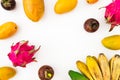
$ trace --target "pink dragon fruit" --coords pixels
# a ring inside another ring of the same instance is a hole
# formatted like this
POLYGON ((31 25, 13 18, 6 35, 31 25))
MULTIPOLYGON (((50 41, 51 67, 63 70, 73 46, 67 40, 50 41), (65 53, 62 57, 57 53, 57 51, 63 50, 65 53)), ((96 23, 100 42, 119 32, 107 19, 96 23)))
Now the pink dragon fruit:
POLYGON ((107 22, 111 24, 111 27, 109 31, 112 31, 114 27, 120 25, 120 0, 113 0, 113 2, 106 6, 105 17, 107 21, 107 22))
POLYGON ((25 40, 21 41, 17 43, 16 44, 11 46, 11 51, 8 55, 9 58, 12 62, 15 67, 18 66, 22 67, 26 67, 26 63, 27 64, 31 62, 36 61, 34 57, 33 57, 36 52, 41 48, 39 46, 39 48, 35 50, 35 46, 33 45, 28 45, 28 41, 23 41, 25 40))

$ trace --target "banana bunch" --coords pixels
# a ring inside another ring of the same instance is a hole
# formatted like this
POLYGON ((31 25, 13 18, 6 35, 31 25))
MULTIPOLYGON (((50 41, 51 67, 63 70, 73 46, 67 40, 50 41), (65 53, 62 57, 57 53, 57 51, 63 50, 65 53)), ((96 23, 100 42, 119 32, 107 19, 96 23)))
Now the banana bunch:
MULTIPOLYGON (((76 61, 76 65, 80 72, 82 72, 79 74, 81 74, 87 78, 89 80, 120 80, 120 55, 117 54, 115 55, 109 60, 107 58, 103 53, 100 53, 97 59, 95 56, 87 56, 86 59, 86 63, 85 63, 81 61, 80 60, 76 61)), ((84 79, 74 79, 77 80, 86 80, 84 79)), ((74 80, 73 78, 72 80, 74 80)))

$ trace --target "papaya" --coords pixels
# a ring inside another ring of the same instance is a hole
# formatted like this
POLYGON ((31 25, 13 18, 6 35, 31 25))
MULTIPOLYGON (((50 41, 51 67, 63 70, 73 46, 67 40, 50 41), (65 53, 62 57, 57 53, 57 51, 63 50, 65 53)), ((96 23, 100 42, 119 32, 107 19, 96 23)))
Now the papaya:
POLYGON ((35 22, 39 21, 42 17, 44 13, 44 0, 23 0, 23 5, 24 11, 27 17, 34 22, 35 22))

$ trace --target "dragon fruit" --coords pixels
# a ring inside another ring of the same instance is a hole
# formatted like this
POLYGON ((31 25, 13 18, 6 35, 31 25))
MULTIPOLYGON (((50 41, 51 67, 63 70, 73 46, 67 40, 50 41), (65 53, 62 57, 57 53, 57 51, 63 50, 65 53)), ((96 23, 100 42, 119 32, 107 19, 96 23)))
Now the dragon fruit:
POLYGON ((9 58, 12 62, 15 67, 18 66, 22 67, 26 67, 26 64, 36 61, 35 58, 36 57, 33 57, 35 54, 40 48, 39 46, 39 48, 35 50, 35 46, 33 45, 28 45, 28 42, 30 41, 23 41, 25 40, 18 42, 14 45, 11 46, 11 52, 9 52, 8 56, 9 58))
POLYGON ((112 0, 114 1, 105 7, 106 9, 104 18, 105 17, 107 21, 108 24, 109 22, 111 25, 111 27, 109 31, 112 31, 114 27, 120 25, 120 0, 112 0))

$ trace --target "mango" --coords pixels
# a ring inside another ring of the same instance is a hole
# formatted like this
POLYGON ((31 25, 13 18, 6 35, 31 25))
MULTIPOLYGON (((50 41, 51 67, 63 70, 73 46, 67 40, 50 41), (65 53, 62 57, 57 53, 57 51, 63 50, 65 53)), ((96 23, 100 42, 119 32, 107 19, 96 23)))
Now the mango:
POLYGON ((76 6, 78 2, 77 0, 58 0, 55 5, 54 7, 54 11, 58 14, 62 14, 70 11, 73 10, 76 6))
POLYGON ((97 0, 85 0, 88 2, 86 3, 93 4, 97 2, 99 1, 97 0))
POLYGON ((39 21, 42 17, 44 13, 44 0, 23 0, 23 3, 24 11, 27 17, 34 22, 35 22, 39 21))
POLYGON ((4 39, 9 37, 16 33, 16 32, 18 28, 16 24, 17 23, 11 22, 7 22, 3 24, 0 26, 0 39, 4 39))
POLYGON ((0 67, 0 80, 7 80, 15 76, 16 72, 16 70, 14 68, 6 66, 2 67, 0 67))
POLYGON ((119 50, 120 48, 120 35, 110 35, 112 36, 108 36, 102 39, 101 44, 102 42, 103 46, 109 49, 114 50, 119 50))

